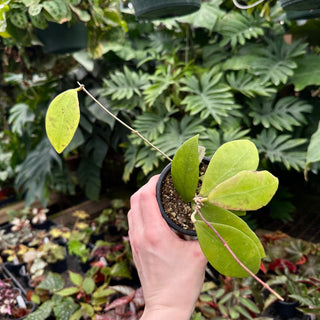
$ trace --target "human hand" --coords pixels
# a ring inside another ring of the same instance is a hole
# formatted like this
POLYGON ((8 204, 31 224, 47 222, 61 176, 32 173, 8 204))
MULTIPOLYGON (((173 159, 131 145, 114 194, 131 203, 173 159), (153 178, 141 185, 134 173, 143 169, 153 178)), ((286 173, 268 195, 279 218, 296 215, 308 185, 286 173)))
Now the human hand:
POLYGON ((180 238, 171 230, 161 215, 156 198, 156 184, 159 176, 155 176, 145 185, 131 197, 131 209, 128 214, 129 228, 129 235, 133 256, 138 272, 144 294, 145 302, 145 310, 142 319, 147 320, 167 319, 182 320, 189 319, 193 311, 195 303, 199 295, 203 283, 205 270, 207 261, 200 248, 198 241, 187 241, 180 238))

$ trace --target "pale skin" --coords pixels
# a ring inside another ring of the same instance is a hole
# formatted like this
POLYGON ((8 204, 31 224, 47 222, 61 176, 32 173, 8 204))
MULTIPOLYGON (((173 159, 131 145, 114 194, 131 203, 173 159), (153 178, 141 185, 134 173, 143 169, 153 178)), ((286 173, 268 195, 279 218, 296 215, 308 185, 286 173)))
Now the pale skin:
POLYGON ((129 228, 129 235, 134 261, 137 268, 143 291, 145 300, 145 310, 141 319, 146 320, 158 320, 162 319, 189 320, 203 284, 206 265, 207 261, 200 248, 198 241, 185 241, 178 237, 169 227, 162 217, 157 204, 156 195, 156 184, 159 176, 153 176, 150 181, 134 194, 131 198, 131 209, 128 214, 129 228))

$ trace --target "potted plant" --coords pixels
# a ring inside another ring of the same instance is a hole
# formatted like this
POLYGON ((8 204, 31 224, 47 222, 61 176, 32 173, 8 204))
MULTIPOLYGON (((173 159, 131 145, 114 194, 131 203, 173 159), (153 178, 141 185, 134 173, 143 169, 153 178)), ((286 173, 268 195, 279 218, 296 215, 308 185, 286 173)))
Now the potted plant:
POLYGON ((5 9, 1 21, 1 30, 6 37, 12 37, 21 45, 29 46, 35 43, 35 39, 39 39, 44 46, 45 53, 68 53, 80 50, 89 47, 92 53, 99 55, 100 48, 99 40, 104 39, 111 27, 123 27, 125 30, 125 23, 121 18, 117 9, 116 11, 117 2, 91 1, 86 2, 82 1, 52 0, 42 0, 34 2, 27 2, 22 0, 14 1, 9 0, 5 2, 5 9))
POLYGON ((27 314, 31 312, 35 309, 35 305, 31 302, 27 303, 23 298, 18 288, 14 288, 10 280, 11 279, 0 279, 0 320, 17 319, 23 319, 27 314))
POLYGON ((161 0, 157 1, 139 0, 133 0, 132 2, 135 12, 135 14, 138 18, 143 19, 151 20, 156 19, 170 18, 171 17, 180 16, 192 13, 200 9, 201 4, 201 0, 161 0))
POLYGON ((229 276, 242 277, 252 276, 282 300, 282 298, 267 285, 255 276, 265 255, 264 250, 258 238, 238 215, 243 215, 246 210, 256 210, 267 204, 275 193, 278 186, 278 179, 266 171, 257 171, 259 160, 258 151, 252 142, 245 140, 234 141, 221 146, 214 155, 203 175, 199 177, 199 166, 205 153, 203 149, 198 147, 198 136, 192 137, 177 150, 173 161, 139 133, 114 115, 98 101, 80 84, 79 88, 67 90, 54 98, 48 109, 46 117, 46 129, 49 140, 57 152, 61 153, 71 140, 77 128, 80 117, 78 97, 78 91, 82 90, 110 115, 152 147, 172 162, 171 175, 175 188, 185 203, 191 203, 192 213, 190 219, 194 225, 202 249, 211 264, 221 273, 229 276))

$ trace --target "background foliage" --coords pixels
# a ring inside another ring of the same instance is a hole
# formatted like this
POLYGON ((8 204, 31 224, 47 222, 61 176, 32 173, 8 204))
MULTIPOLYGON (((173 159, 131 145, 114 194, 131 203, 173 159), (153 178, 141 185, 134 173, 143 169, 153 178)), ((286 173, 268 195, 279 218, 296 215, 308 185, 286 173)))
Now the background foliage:
MULTIPOLYGON (((1 39, 0 50, 2 58, 1 94, 2 124, 8 140, 7 149, 14 153, 10 164, 16 173, 15 182, 16 188, 25 194, 29 203, 39 197, 45 204, 51 190, 68 193, 82 192, 91 199, 97 199, 104 191, 108 175, 119 162, 124 168, 121 176, 125 182, 139 182, 147 176, 159 171, 166 164, 160 156, 151 150, 136 137, 117 125, 109 118, 87 97, 82 97, 80 126, 70 147, 59 157, 52 151, 45 138, 43 120, 49 101, 63 90, 76 87, 76 82, 81 81, 87 88, 116 114, 138 130, 171 157, 180 144, 195 134, 200 134, 200 141, 206 148, 208 157, 223 143, 234 139, 247 138, 252 140, 258 145, 262 166, 280 177, 280 185, 284 185, 281 179, 296 171, 301 175, 306 168, 312 172, 306 173, 312 183, 317 184, 319 155, 315 152, 319 134, 312 136, 317 130, 320 117, 318 110, 320 77, 314 70, 318 67, 320 59, 316 32, 319 28, 318 20, 311 20, 300 26, 295 21, 288 21, 279 3, 272 0, 249 11, 236 9, 231 1, 207 0, 202 3, 201 10, 189 16, 155 22, 137 21, 127 8, 122 13, 123 25, 127 25, 127 31, 115 28, 117 36, 101 42, 99 47, 100 57, 94 59, 92 53, 82 52, 71 55, 44 55, 39 46, 25 47, 13 39, 1 39), (71 172, 66 160, 71 156, 77 156, 79 160, 76 171, 71 172)), ((283 220, 289 218, 288 207, 277 216, 283 220)))

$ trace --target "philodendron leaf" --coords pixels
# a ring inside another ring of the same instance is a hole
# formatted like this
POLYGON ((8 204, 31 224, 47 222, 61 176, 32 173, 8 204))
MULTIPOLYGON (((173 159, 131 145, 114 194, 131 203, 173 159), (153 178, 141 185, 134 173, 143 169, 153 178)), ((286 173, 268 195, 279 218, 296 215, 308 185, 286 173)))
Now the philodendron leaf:
POLYGON ((275 193, 278 187, 278 179, 267 171, 242 171, 231 178, 221 183, 212 190, 208 196, 208 200, 209 202, 225 209, 245 211, 256 210, 266 205, 271 199, 275 193))
POLYGON ((50 104, 46 116, 45 125, 48 138, 55 150, 60 153, 66 148, 71 141, 75 133, 79 123, 80 119, 80 114, 78 96, 78 89, 70 89, 56 96, 50 104))
POLYGON ((257 169, 259 162, 259 155, 256 146, 250 140, 237 140, 228 142, 219 147, 213 156, 210 162, 203 179, 200 195, 206 196, 218 185, 222 182, 230 178, 239 172, 245 170, 251 170, 253 171, 257 169))
POLYGON ((171 171, 172 178, 175 188, 181 197, 185 202, 190 202, 194 198, 196 191, 198 183, 199 177, 199 165, 198 142, 198 134, 185 142, 181 145, 175 154, 172 162, 171 171))
POLYGON ((265 257, 265 252, 263 247, 259 239, 256 235, 250 228, 243 220, 233 213, 225 209, 221 208, 209 203, 205 203, 201 208, 201 212, 206 220, 211 223, 218 223, 224 225, 228 225, 236 229, 237 229, 245 234, 255 243, 259 250, 260 258, 265 257))
MULTIPOLYGON (((235 277, 248 277, 249 273, 242 268, 236 261, 212 229, 207 226, 203 221, 197 219, 195 226, 199 242, 202 250, 211 265, 220 273, 226 276, 235 277)), ((254 273, 258 272, 261 262, 261 258, 259 250, 255 242, 243 232, 232 227, 232 226, 215 223, 211 223, 214 227, 240 261, 250 270, 254 273)))

